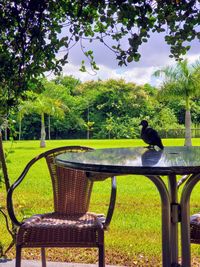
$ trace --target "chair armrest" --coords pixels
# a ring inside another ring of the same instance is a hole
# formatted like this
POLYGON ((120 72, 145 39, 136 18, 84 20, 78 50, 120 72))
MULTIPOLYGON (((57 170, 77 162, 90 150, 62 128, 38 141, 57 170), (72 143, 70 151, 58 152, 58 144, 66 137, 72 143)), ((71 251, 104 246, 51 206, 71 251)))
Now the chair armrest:
POLYGON ((38 160, 42 157, 43 157, 43 154, 40 154, 40 155, 36 157, 30 161, 29 162, 26 166, 21 174, 17 180, 13 183, 8 191, 7 198, 7 208, 9 216, 12 221, 16 226, 19 226, 23 223, 18 221, 15 215, 13 204, 12 196, 14 191, 20 183, 21 183, 28 172, 31 166, 38 160))
POLYGON ((22 223, 18 221, 15 215, 13 206, 12 195, 15 188, 16 187, 11 186, 8 192, 7 197, 7 207, 8 213, 12 222, 17 226, 20 226, 22 223))
POLYGON ((116 178, 114 175, 111 179, 111 190, 110 201, 108 210, 106 218, 104 224, 104 229, 107 229, 108 228, 112 218, 115 206, 116 198, 116 193, 117 189, 116 178))

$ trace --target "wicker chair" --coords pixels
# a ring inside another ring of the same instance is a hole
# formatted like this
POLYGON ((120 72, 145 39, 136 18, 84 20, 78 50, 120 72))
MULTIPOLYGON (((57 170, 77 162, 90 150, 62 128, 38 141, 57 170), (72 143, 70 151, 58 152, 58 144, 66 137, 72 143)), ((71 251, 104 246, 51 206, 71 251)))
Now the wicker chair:
MULTIPOLYGON (((200 244, 200 213, 197 213, 190 216, 190 239, 191 243, 198 244, 200 244)), ((185 183, 185 180, 186 182, 189 176, 188 175, 184 175, 178 182, 178 188, 185 183)))
POLYGON ((200 244, 200 213, 199 213, 192 215, 190 218, 190 229, 191 243, 200 244))
POLYGON ((50 247, 97 247, 99 251, 99 266, 105 266, 104 237, 104 230, 107 229, 112 217, 114 209, 116 196, 116 181, 115 177, 110 178, 112 186, 109 207, 106 217, 88 211, 93 182, 87 178, 85 171, 76 170, 60 167, 55 164, 55 158, 58 154, 66 152, 84 152, 93 150, 89 148, 76 146, 67 147, 61 147, 44 152, 29 162, 20 176, 11 187, 8 193, 7 200, 8 212, 13 223, 19 227, 16 240, 16 267, 21 267, 21 252, 22 248, 35 247, 41 248, 42 267, 46 267, 46 263, 45 248, 50 247), (45 158, 48 166, 52 182, 54 201, 54 211, 50 213, 35 215, 21 222, 18 221, 14 212, 12 197, 14 189, 20 184, 33 164, 41 158, 45 158))

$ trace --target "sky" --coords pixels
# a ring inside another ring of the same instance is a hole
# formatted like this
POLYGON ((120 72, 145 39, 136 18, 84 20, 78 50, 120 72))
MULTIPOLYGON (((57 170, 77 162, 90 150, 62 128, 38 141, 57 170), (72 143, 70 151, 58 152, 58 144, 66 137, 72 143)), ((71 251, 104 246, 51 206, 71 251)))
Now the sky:
MULTIPOLYGON (((163 67, 176 64, 176 60, 169 58, 170 52, 170 47, 165 43, 163 34, 153 33, 151 37, 148 42, 142 45, 139 50, 141 57, 139 62, 132 62, 127 66, 122 67, 118 66, 117 60, 115 58, 115 54, 102 44, 98 41, 93 42, 91 46, 94 53, 95 60, 97 64, 100 69, 95 74, 88 66, 88 72, 84 73, 79 70, 81 65, 81 61, 85 60, 87 64, 87 60, 84 56, 78 44, 71 49, 69 55, 68 61, 70 62, 63 67, 63 75, 72 75, 77 78, 84 82, 90 80, 97 80, 99 79, 104 80, 112 78, 113 79, 123 79, 127 82, 133 82, 139 85, 149 83, 154 86, 158 86, 162 83, 162 79, 153 77, 154 71, 163 67)), ((191 63, 200 58, 199 40, 195 40, 190 43, 191 47, 187 55, 187 58, 191 63)))

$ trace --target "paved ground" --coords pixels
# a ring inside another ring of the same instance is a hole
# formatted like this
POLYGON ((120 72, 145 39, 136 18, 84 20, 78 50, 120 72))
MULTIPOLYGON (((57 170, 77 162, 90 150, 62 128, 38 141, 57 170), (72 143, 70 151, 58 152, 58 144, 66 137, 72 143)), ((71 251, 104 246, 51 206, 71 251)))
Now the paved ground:
MULTIPOLYGON (((85 264, 67 263, 51 262, 47 262, 47 267, 96 267, 99 265, 95 264, 85 264)), ((37 261, 23 260, 22 261, 21 267, 41 267, 41 262, 37 261)), ((15 261, 13 260, 1 261, 0 259, 0 267, 15 267, 15 261)), ((106 267, 116 267, 116 266, 110 265, 106 265, 106 267)), ((120 267, 118 265, 117 267, 120 267)))

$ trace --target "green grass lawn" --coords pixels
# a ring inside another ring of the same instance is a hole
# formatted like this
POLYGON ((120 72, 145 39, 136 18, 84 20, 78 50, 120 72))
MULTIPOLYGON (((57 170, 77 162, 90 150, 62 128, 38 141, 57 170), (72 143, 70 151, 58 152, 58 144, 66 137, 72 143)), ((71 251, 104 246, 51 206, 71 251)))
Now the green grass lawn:
MULTIPOLYGON (((129 266, 161 266, 161 220, 160 199, 159 194, 153 183, 143 176, 117 176, 117 201, 114 215, 109 230, 106 234, 106 264, 119 264, 129 266)), ((141 146, 145 144, 140 140, 57 140, 55 141, 47 141, 47 146, 45 149, 39 148, 39 141, 17 141, 12 144, 9 142, 4 142, 4 146, 7 151, 11 150, 9 154, 8 170, 11 181, 14 182, 20 174, 28 161, 43 151, 60 146, 67 145, 78 145, 87 146, 95 148, 141 146)), ((53 206, 50 180, 47 176, 47 171, 44 160, 37 163, 15 193, 14 198, 18 217, 22 219, 23 213, 27 216, 36 213, 41 213, 51 211, 53 206)), ((48 252, 48 256, 50 260, 70 261, 77 262, 97 262, 97 254, 95 250, 91 249, 64 249, 50 250, 48 252)), ((96 182, 93 190, 90 210, 101 213, 106 211, 110 189, 110 179, 103 182, 96 182)), ((200 211, 200 198, 199 194, 200 190, 200 185, 197 185, 192 193, 191 202, 191 213, 200 211)), ((0 217, 1 228, 0 229, 0 243, 9 244, 9 236, 5 230, 3 218, 0 217)), ((164 139, 164 145, 183 145, 183 139, 164 139)), ((32 252, 25 250, 24 257, 29 258, 39 258, 39 253, 37 250, 32 252)), ((195 258, 200 256, 199 246, 192 244, 192 254, 195 258)), ((1 204, 5 205, 5 196, 2 189, 0 194, 1 204)), ((200 139, 193 139, 193 145, 200 145, 200 139)), ((14 249, 8 256, 13 257, 14 249)))

